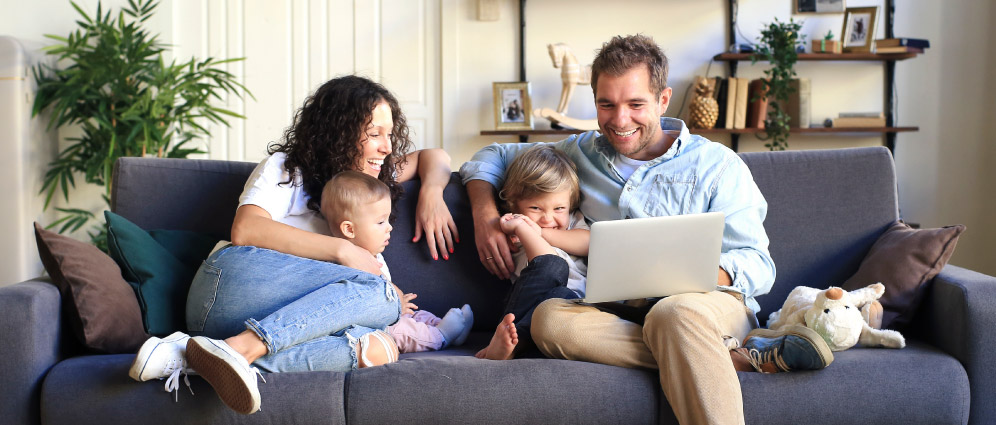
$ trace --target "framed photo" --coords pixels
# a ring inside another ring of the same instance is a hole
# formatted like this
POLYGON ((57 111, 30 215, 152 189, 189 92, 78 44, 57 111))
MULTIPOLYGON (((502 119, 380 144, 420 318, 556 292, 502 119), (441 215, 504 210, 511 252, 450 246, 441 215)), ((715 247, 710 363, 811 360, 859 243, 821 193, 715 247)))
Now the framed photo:
POLYGON ((857 7, 855 8, 847 8, 844 17, 844 25, 842 31, 842 46, 844 52, 870 52, 874 38, 876 18, 878 7, 857 7))
POLYGON ((531 130, 533 126, 533 119, 530 95, 530 86, 528 82, 493 82, 495 121, 497 130, 531 130))
POLYGON ((813 13, 841 13, 845 12, 845 7, 844 0, 794 0, 795 5, 794 10, 794 14, 813 13))

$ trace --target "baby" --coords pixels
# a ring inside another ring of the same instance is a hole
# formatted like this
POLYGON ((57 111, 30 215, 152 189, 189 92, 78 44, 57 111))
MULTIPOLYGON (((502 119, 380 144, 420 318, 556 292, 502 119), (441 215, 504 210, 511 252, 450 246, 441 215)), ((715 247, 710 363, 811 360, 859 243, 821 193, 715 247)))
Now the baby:
POLYGON ((501 230, 520 247, 514 254, 515 270, 511 277, 513 287, 505 304, 505 314, 489 345, 477 353, 475 357, 496 360, 511 359, 527 343, 531 343, 529 327, 533 310, 542 301, 552 298, 576 299, 584 297, 587 269, 584 257, 588 255, 589 227, 578 209, 580 201, 579 181, 573 163, 566 155, 550 146, 539 145, 526 151, 516 157, 507 170, 505 182, 499 195, 511 213, 503 215, 499 222, 501 230))
POLYGON ((472 327, 473 314, 468 304, 460 308, 451 308, 442 319, 426 311, 413 311, 419 307, 411 303, 416 294, 405 294, 393 283, 382 253, 389 242, 392 227, 389 221, 391 213, 390 189, 378 179, 357 171, 345 171, 334 176, 325 185, 322 194, 320 208, 328 223, 333 236, 345 239, 373 254, 381 264, 382 277, 393 285, 402 302, 403 310, 398 322, 388 327, 387 331, 395 340, 401 353, 439 350, 448 346, 456 346, 464 343, 472 327))

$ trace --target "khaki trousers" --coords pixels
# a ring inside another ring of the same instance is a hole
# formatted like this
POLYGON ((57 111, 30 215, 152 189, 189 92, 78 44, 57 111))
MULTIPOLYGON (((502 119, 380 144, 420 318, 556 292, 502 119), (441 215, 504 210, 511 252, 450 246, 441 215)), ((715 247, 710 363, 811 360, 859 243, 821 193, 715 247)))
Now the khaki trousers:
POLYGON ((744 424, 743 403, 739 381, 728 351, 737 347, 755 323, 753 315, 740 299, 720 290, 707 293, 694 293, 671 296, 658 301, 647 314, 643 326, 592 306, 561 299, 550 299, 540 304, 533 313, 532 336, 539 349, 548 357, 599 363, 624 367, 658 369, 663 391, 680 424, 744 424))

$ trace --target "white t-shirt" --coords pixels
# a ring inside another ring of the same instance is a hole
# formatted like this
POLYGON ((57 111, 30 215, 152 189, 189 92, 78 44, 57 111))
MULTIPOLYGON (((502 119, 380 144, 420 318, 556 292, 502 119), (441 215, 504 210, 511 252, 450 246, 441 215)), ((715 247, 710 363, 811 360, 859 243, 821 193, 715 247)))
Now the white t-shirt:
MULTIPOLYGON (((583 298, 585 294, 587 266, 585 258, 571 255, 559 248, 554 247, 556 254, 565 260, 569 267, 569 273, 567 287, 583 298)), ((513 254, 513 258, 515 262, 515 271, 510 280, 515 282, 524 268, 528 265, 528 258, 523 248, 513 254)), ((577 229, 589 229, 583 215, 580 211, 576 211, 571 215, 567 228, 568 230, 577 229)))
POLYGON ((629 179, 629 178, 637 169, 648 161, 638 160, 626 157, 620 154, 616 154, 612 164, 616 167, 624 181, 629 179))
POLYGON ((296 173, 292 182, 287 184, 279 184, 288 180, 289 174, 284 167, 286 156, 283 152, 277 152, 261 161, 254 170, 248 179, 239 200, 239 206, 246 205, 255 205, 267 211, 273 220, 282 223, 304 230, 324 235, 331 235, 326 219, 319 213, 309 209, 307 205, 310 197, 305 191, 301 181, 300 173, 296 173))

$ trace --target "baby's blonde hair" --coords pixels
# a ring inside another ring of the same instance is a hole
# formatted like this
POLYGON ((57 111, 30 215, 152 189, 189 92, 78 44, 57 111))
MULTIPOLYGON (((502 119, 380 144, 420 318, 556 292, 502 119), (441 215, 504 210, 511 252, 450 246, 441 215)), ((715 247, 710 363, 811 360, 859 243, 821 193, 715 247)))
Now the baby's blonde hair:
POLYGON ((538 145, 517 156, 507 170, 505 182, 498 196, 506 203, 506 207, 511 211, 513 203, 519 200, 536 196, 541 194, 554 193, 565 189, 570 190, 570 207, 572 211, 578 208, 580 201, 579 181, 576 172, 576 165, 562 152, 549 145, 538 145))
POLYGON ((323 188, 320 203, 320 209, 334 232, 343 221, 354 220, 356 215, 363 213, 359 210, 363 205, 391 196, 390 190, 387 185, 378 179, 358 171, 349 170, 338 173, 329 180, 323 188))

